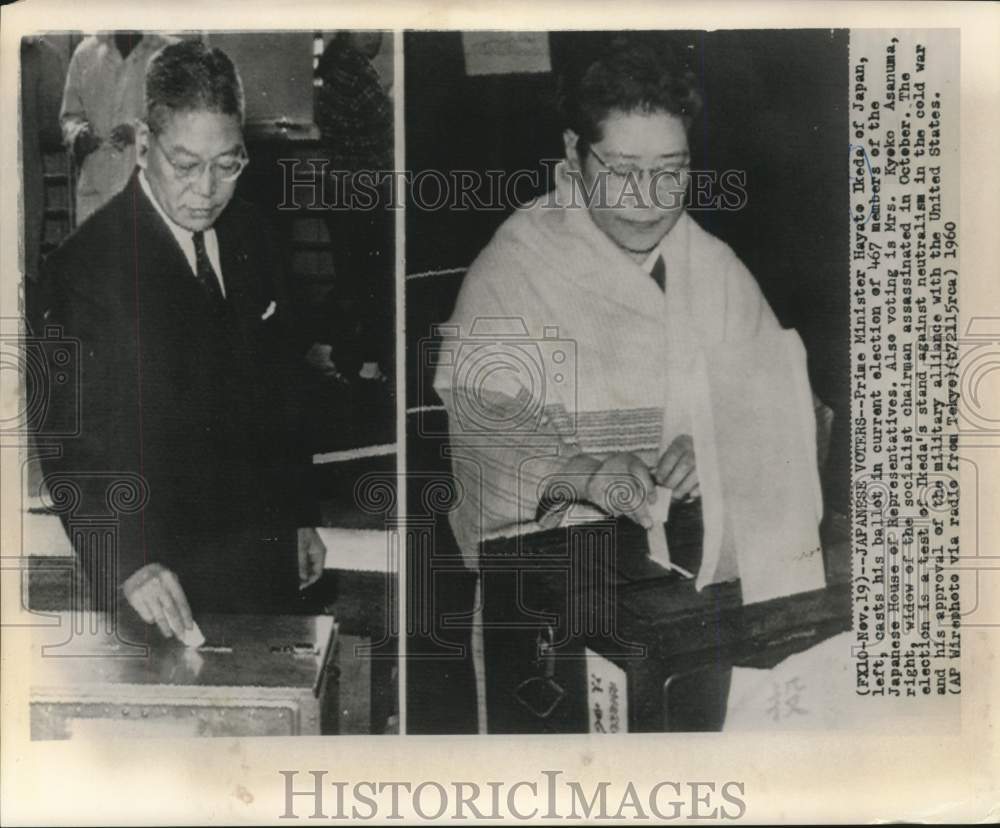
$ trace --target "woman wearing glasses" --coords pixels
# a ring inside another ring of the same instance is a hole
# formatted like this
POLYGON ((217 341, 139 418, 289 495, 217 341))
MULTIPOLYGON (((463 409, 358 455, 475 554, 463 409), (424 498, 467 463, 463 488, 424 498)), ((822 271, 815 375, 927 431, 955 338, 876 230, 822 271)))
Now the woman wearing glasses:
MULTIPOLYGON (((454 471, 465 495, 450 517, 461 548, 474 556, 483 538, 532 523, 558 524, 570 503, 587 504, 605 514, 628 517, 648 530, 663 521, 671 504, 706 509, 706 546, 716 550, 700 575, 710 581, 736 577, 732 523, 716 495, 703 504, 706 481, 694 450, 715 440, 705 389, 719 378, 704 363, 708 354, 749 352, 742 343, 775 343, 786 335, 752 275, 726 244, 706 231, 686 212, 691 179, 688 133, 700 115, 701 99, 690 74, 647 45, 619 41, 586 68, 574 84, 563 84, 564 160, 556 167, 556 188, 508 218, 467 272, 443 347, 452 357, 436 371, 435 386, 448 409, 454 471)), ((808 432, 813 415, 801 344, 786 339, 775 351, 796 350, 807 405, 796 412, 808 432)), ((760 366, 751 365, 747 378, 768 382, 760 366)), ((710 480, 713 496, 723 483, 716 472, 710 480)), ((725 470, 729 457, 714 465, 725 470)))
POLYGON ((450 346, 460 358, 438 370, 435 386, 448 406, 455 470, 466 496, 451 518, 464 552, 474 554, 483 536, 539 519, 545 524, 560 519, 552 500, 587 503, 650 527, 658 486, 671 491, 673 500, 690 503, 701 496, 684 368, 696 350, 724 339, 740 339, 780 327, 754 279, 728 246, 702 229, 685 211, 690 159, 688 132, 700 111, 700 98, 689 77, 649 49, 620 46, 592 63, 572 90, 564 86, 565 158, 556 169, 556 189, 511 216, 469 269, 450 324, 457 324, 458 342, 450 346), (516 338, 538 343, 538 364, 522 370, 508 366, 516 338), (621 496, 623 479, 638 484, 635 496, 621 496))
MULTIPOLYGON (((434 385, 448 409, 452 464, 462 495, 449 517, 464 555, 476 556, 484 539, 558 525, 567 517, 624 516, 646 528, 655 562, 676 569, 663 545, 665 517, 705 530, 700 559, 687 564, 699 583, 730 580, 738 576, 737 547, 751 548, 761 526, 722 495, 733 467, 756 468, 775 455, 748 439, 732 440, 754 418, 730 414, 740 406, 713 407, 719 387, 771 390, 775 363, 754 362, 760 352, 784 353, 787 338, 752 275, 727 245, 704 230, 685 210, 691 175, 688 134, 700 112, 700 97, 688 74, 645 45, 623 42, 591 62, 573 87, 564 86, 564 160, 557 166, 555 189, 518 211, 505 222, 468 270, 444 339, 434 385)), ((791 493, 779 506, 799 516, 811 543, 819 520, 813 496, 819 480, 809 450, 812 412, 801 342, 791 345, 805 393, 778 403, 795 410, 796 428, 786 438, 801 463, 802 476, 787 475, 791 493)), ((746 487, 739 475, 741 504, 780 480, 755 479, 746 487)))

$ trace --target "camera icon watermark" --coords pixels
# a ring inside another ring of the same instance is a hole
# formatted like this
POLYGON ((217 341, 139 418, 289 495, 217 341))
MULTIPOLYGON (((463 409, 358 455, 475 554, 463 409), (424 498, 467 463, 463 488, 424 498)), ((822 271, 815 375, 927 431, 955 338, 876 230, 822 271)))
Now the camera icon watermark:
POLYGON ((459 325, 446 324, 434 326, 431 336, 420 340, 418 344, 421 408, 432 408, 437 401, 426 389, 435 388, 448 405, 449 421, 448 432, 444 432, 439 421, 423 418, 417 421, 420 436, 452 435, 521 438, 539 434, 554 416, 559 418, 559 429, 562 434, 576 433, 571 412, 576 410, 577 386, 577 346, 574 340, 560 337, 558 326, 543 326, 537 335, 532 335, 524 319, 517 317, 477 317, 467 332, 459 325))
POLYGON ((0 416, 0 437, 17 440, 32 436, 39 439, 74 437, 80 435, 81 361, 79 340, 65 336, 59 326, 46 326, 40 336, 5 325, 0 329, 0 370, 11 372, 14 378, 11 386, 23 388, 23 393, 11 413, 0 416))
MULTIPOLYGON (((950 395, 958 426, 957 449, 965 477, 969 481, 963 494, 962 515, 964 535, 961 553, 950 565, 953 574, 961 577, 963 589, 962 626, 968 629, 1000 629, 1000 560, 990 536, 980 530, 981 521, 995 509, 997 482, 997 453, 1000 449, 1000 407, 997 402, 1000 385, 1000 318, 993 316, 977 316, 970 319, 958 340, 957 356, 958 364, 956 384, 950 395)), ((949 309, 957 307, 957 294, 949 295, 949 309)))
POLYGON ((973 437, 977 442, 984 439, 1000 446, 1000 408, 996 404, 997 395, 989 391, 1000 386, 1000 318, 990 317, 975 317, 969 321, 964 334, 959 337, 957 406, 959 432, 964 443, 973 437))

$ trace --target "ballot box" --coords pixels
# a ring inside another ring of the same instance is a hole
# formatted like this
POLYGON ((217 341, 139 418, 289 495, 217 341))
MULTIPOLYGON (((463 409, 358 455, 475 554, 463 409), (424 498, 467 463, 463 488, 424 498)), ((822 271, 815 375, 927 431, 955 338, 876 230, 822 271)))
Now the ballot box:
POLYGON ((63 738, 115 724, 113 730, 171 731, 172 727, 195 727, 193 715, 206 717, 196 729, 204 735, 334 734, 385 733, 398 710, 395 676, 396 646, 386 609, 393 590, 390 573, 345 568, 327 568, 318 582, 301 594, 294 610, 284 615, 207 615, 196 618, 207 642, 194 652, 162 637, 154 626, 143 625, 125 604, 113 622, 104 614, 87 611, 87 596, 75 558, 63 556, 27 558, 21 598, 39 632, 32 681, 32 732, 39 738, 63 738))
MULTIPOLYGON (((849 546, 843 523, 824 526, 823 545, 826 587, 744 606, 738 580, 696 589, 694 580, 650 561, 646 532, 628 520, 609 520, 491 540, 483 544, 481 579, 487 727, 490 733, 716 731, 724 724, 731 669, 735 666, 768 666, 850 627, 849 546)), ((673 506, 666 529, 671 559, 687 572, 697 573, 700 563, 702 532, 700 509, 697 504, 673 506)))
POLYGON ((30 678, 30 723, 32 739, 58 739, 100 737, 284 736, 318 734, 337 709, 337 683, 330 671, 337 645, 337 626, 329 616, 204 615, 197 621, 207 641, 200 647, 189 647, 127 617, 113 619, 104 613, 66 612, 53 616, 57 624, 37 629, 30 678))
MULTIPOLYGON (((393 590, 389 573, 332 567, 282 615, 206 615, 197 618, 210 648, 218 642, 222 650, 204 649, 191 653, 174 642, 163 641, 155 628, 141 623, 126 605, 120 606, 112 627, 128 632, 129 640, 150 647, 149 654, 137 660, 120 656, 135 653, 119 641, 125 633, 110 635, 107 616, 87 611, 89 591, 83 587, 76 559, 65 556, 34 556, 26 559, 22 596, 23 605, 32 613, 40 635, 35 655, 46 645, 49 655, 38 659, 38 673, 61 700, 78 684, 98 684, 100 693, 141 693, 145 699, 168 693, 171 698, 230 698, 251 699, 258 689, 269 699, 296 699, 302 716, 268 702, 275 716, 242 718, 231 709, 204 733, 214 736, 223 719, 235 729, 238 722, 260 728, 259 736, 275 728, 281 733, 365 734, 385 732, 398 711, 395 677, 396 647, 385 608, 393 590), (65 658, 68 649, 52 649, 53 639, 71 642, 78 656, 65 658), (94 660, 79 658, 80 648, 94 647, 98 657, 94 660), (239 680, 227 685, 231 675, 239 680), (164 688, 156 689, 163 676, 164 688)), ((66 730, 43 724, 48 712, 61 717, 66 706, 46 707, 40 699, 32 708, 33 721, 39 721, 38 738, 67 738, 66 730)), ((76 722, 76 730, 99 727, 76 722)), ((147 721, 153 716, 148 709, 139 719, 147 721)))

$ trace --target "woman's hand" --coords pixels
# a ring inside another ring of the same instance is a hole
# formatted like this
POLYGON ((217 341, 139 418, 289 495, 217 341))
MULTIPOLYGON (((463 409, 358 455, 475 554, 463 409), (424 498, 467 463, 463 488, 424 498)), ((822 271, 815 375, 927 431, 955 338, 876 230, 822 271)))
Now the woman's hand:
POLYGON ((686 434, 677 436, 661 457, 653 474, 656 483, 672 490, 672 499, 677 500, 685 500, 689 502, 700 496, 700 490, 695 461, 693 441, 691 436, 686 434))
POLYGON ((656 499, 657 494, 653 477, 645 462, 633 453, 617 453, 602 461, 589 478, 586 485, 586 499, 613 516, 625 516, 647 529, 653 525, 649 507, 656 499))
POLYGON ((327 549, 315 528, 299 528, 297 532, 299 588, 304 589, 318 581, 323 574, 327 549))

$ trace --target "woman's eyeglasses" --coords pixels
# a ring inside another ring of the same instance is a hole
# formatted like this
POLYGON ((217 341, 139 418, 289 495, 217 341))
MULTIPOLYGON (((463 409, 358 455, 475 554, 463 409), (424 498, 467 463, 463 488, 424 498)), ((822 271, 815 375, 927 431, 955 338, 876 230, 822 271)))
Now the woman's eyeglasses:
POLYGON ((690 159, 686 154, 679 159, 661 167, 647 169, 634 164, 612 164, 605 160, 592 146, 588 146, 588 151, 608 172, 610 177, 614 183, 623 185, 630 180, 639 181, 644 173, 648 177, 648 181, 655 183, 659 187, 664 187, 683 184, 681 177, 688 172, 690 159))

